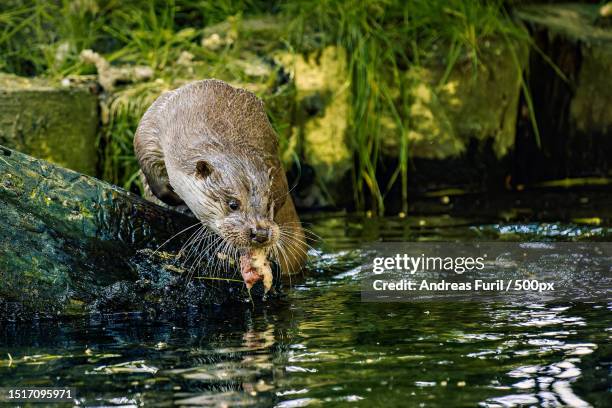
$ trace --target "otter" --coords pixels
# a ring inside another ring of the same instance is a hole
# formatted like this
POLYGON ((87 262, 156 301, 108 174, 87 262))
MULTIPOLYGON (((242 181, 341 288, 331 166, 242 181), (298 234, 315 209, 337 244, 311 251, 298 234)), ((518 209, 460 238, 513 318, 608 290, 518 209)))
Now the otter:
POLYGON ((276 258, 283 275, 290 275, 301 270, 305 261, 307 249, 304 232, 288 189, 288 182, 278 155, 278 138, 269 121, 262 101, 251 92, 233 87, 223 81, 211 79, 194 82, 160 95, 142 117, 134 138, 134 150, 140 166, 148 198, 157 199, 171 207, 186 205, 200 222, 220 237, 228 249, 238 255, 242 277, 249 290, 255 282, 263 279, 267 291, 272 283, 268 257, 276 258))

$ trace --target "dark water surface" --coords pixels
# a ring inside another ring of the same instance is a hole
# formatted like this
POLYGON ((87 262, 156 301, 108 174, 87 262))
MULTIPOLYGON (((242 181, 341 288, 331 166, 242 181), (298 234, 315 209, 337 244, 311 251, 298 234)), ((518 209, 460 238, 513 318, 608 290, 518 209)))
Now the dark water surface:
POLYGON ((99 316, 77 321, 3 325, 0 331, 0 386, 68 386, 77 388, 78 403, 87 406, 263 406, 298 407, 310 405, 345 406, 503 406, 611 406, 610 375, 612 359, 610 305, 605 303, 576 304, 571 302, 544 304, 502 302, 460 303, 436 302, 382 304, 361 302, 356 270, 360 263, 359 244, 364 241, 389 240, 518 240, 551 239, 610 240, 610 229, 588 220, 578 223, 493 223, 448 216, 378 220, 331 215, 310 217, 311 229, 326 240, 311 257, 312 274, 289 289, 285 299, 253 308, 237 306, 231 310, 209 310, 208 315, 149 322, 140 316, 99 316))

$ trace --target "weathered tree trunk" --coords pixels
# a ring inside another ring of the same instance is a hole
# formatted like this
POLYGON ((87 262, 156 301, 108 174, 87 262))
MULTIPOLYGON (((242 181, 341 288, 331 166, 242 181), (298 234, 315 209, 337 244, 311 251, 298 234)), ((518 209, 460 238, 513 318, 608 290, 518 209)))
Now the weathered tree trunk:
POLYGON ((187 278, 174 254, 196 228, 192 228, 163 247, 164 252, 153 251, 175 234, 197 222, 194 218, 157 206, 121 189, 95 179, 0 146, 0 320, 77 314, 89 311, 163 310, 172 311, 187 307, 208 305, 234 299, 244 299, 245 293, 241 282, 187 278))

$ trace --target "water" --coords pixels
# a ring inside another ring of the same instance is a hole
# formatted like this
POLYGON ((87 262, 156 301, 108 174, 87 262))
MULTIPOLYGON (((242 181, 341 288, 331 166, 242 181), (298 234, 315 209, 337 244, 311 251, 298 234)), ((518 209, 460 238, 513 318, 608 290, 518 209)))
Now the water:
POLYGON ((473 219, 443 216, 378 220, 326 215, 310 218, 311 228, 325 239, 319 254, 311 258, 311 276, 293 284, 285 299, 254 308, 236 306, 229 310, 212 309, 202 316, 186 316, 154 322, 137 315, 96 316, 74 321, 3 325, 0 331, 0 386, 75 386, 80 404, 90 406, 184 405, 297 407, 322 404, 329 406, 479 406, 490 407, 519 406, 610 406, 610 366, 612 359, 610 309, 606 303, 576 304, 570 302, 549 304, 499 302, 463 303, 434 302, 382 304, 362 302, 354 271, 360 260, 359 244, 364 241, 386 240, 545 239, 609 240, 609 228, 571 223, 485 223, 473 219))

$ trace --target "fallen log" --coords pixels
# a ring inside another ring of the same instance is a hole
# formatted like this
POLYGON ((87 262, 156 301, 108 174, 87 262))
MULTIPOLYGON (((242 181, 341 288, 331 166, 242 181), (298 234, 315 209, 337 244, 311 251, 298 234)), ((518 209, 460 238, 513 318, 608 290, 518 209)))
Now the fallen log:
MULTIPOLYGON (((43 317, 66 316, 91 312, 139 311, 154 312, 190 309, 237 300, 241 301, 249 297, 236 271, 228 270, 209 278, 201 271, 194 277, 177 256, 180 247, 197 227, 195 218, 158 206, 124 190, 93 178, 0 146, 0 320, 19 320, 43 317), (185 233, 165 243, 168 239, 190 227, 185 233)), ((254 297, 261 293, 260 288, 255 288, 254 297)))

